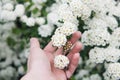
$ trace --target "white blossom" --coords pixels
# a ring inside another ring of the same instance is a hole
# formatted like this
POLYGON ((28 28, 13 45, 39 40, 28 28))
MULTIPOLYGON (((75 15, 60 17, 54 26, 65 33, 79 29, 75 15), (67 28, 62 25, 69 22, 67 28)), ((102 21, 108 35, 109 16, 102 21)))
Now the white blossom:
POLYGON ((105 80, 119 80, 120 78, 120 63, 111 63, 108 67, 105 73, 104 72, 104 76, 105 80))
POLYGON ((35 19, 32 17, 31 17, 27 19, 26 24, 26 25, 30 27, 35 25, 35 19))
POLYGON ((108 27, 107 23, 103 20, 99 18, 94 18, 91 20, 92 19, 85 21, 86 26, 84 26, 84 29, 91 29, 104 28, 108 27))
POLYGON ((62 34, 63 34, 67 36, 69 36, 75 32, 76 30, 77 32, 77 28, 75 24, 68 22, 64 22, 63 26, 62 27, 58 27, 55 32, 55 34, 59 34, 57 33, 62 34))
POLYGON ((36 18, 35 21, 37 24, 42 25, 45 23, 45 19, 42 17, 38 17, 40 18, 36 18))
POLYGON ((108 29, 98 28, 96 29, 92 29, 84 32, 82 36, 82 41, 84 45, 92 45, 90 46, 96 45, 100 46, 100 45, 104 46, 109 43, 110 39, 110 35, 108 31, 106 30, 108 29))
POLYGON ((108 16, 104 17, 104 20, 107 24, 109 28, 113 30, 118 27, 118 23, 116 19, 112 16, 108 16))
POLYGON ((25 15, 24 15, 20 17, 20 20, 25 23, 27 22, 28 17, 25 15))
POLYGON ((56 34, 54 35, 53 35, 51 39, 52 39, 52 42, 53 46, 56 46, 60 48, 61 47, 65 45, 67 41, 66 36, 63 34, 56 34))
POLYGON ((55 24, 60 24, 58 23, 59 19, 58 14, 54 12, 52 12, 47 15, 47 19, 48 23, 52 25, 55 24))
POLYGON ((47 1, 48 0, 32 0, 33 3, 37 4, 41 4, 47 1))
POLYGON ((118 48, 120 47, 120 28, 116 28, 113 32, 111 36, 110 45, 111 46, 118 48))
POLYGON ((59 56, 55 56, 54 61, 54 66, 59 69, 63 69, 69 65, 69 60, 66 56, 62 55, 57 55, 59 56))
POLYGON ((17 4, 14 11, 17 17, 20 17, 24 15, 25 11, 25 9, 24 5, 20 4, 17 4))
POLYGON ((2 69, 0 72, 0 79, 7 80, 13 78, 13 75, 15 80, 15 77, 16 73, 15 75, 16 71, 15 68, 14 68, 10 66, 5 69, 2 69), (6 76, 7 76, 7 77, 6 78, 6 76))
POLYGON ((6 10, 12 11, 14 8, 13 4, 11 3, 5 3, 7 4, 3 5, 3 9, 6 10))
POLYGON ((18 69, 18 73, 22 75, 25 73, 24 67, 22 66, 21 65, 18 69))
POLYGON ((79 0, 72 0, 70 3, 70 7, 73 12, 75 16, 81 17, 82 13, 82 11, 84 7, 83 8, 84 4, 79 0))
POLYGON ((10 21, 14 21, 16 18, 16 14, 12 11, 3 10, 0 15, 0 20, 4 22, 10 21))
POLYGON ((75 16, 74 16, 72 12, 67 4, 63 4, 61 5, 60 5, 57 12, 60 19, 59 20, 64 22, 65 21, 71 22, 77 25, 78 25, 78 21, 75 16))
POLYGON ((38 34, 42 36, 43 37, 45 37, 50 36, 54 28, 54 27, 48 25, 48 24, 46 25, 41 25, 38 29, 38 34))
POLYGON ((87 70, 82 69, 82 70, 79 71, 79 72, 75 77, 77 80, 84 77, 89 75, 89 71, 87 70))
POLYGON ((109 62, 117 62, 120 58, 120 50, 113 47, 108 47, 110 48, 106 48, 105 51, 105 58, 106 56, 105 60, 109 62))
POLYGON ((89 59, 90 57, 91 62, 98 63, 103 63, 103 61, 104 61, 106 57, 105 58, 104 48, 100 48, 96 47, 95 48, 90 50, 89 55, 89 59))
POLYGON ((102 79, 99 74, 94 74, 90 76, 90 80, 102 80, 102 79))

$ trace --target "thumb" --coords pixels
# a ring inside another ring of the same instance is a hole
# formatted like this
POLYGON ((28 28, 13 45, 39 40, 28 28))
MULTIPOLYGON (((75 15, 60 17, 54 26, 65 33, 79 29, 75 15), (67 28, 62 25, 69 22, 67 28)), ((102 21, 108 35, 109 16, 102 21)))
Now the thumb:
POLYGON ((37 38, 31 38, 30 41, 30 54, 28 60, 28 71, 32 70, 37 71, 38 71, 38 68, 45 69, 46 69, 46 66, 47 68, 49 64, 48 61, 46 54, 44 52, 40 47, 40 46, 39 42, 37 38), (47 63, 47 64, 46 65, 46 63, 47 63))
POLYGON ((31 38, 30 41, 30 49, 33 50, 35 48, 40 48, 40 46, 39 42, 37 38, 31 38))
POLYGON ((27 73, 28 72, 30 71, 32 66, 35 61, 36 63, 37 58, 40 58, 40 52, 43 50, 40 49, 40 45, 38 39, 36 38, 31 38, 30 41, 30 53, 28 57, 28 62, 27 63, 28 69, 27 73))

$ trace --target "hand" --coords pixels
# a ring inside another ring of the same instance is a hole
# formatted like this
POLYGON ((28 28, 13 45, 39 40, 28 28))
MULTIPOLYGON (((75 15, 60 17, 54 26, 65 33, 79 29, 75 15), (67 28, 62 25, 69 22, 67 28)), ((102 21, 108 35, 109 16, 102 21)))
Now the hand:
POLYGON ((57 55, 62 54, 63 49, 62 48, 58 49, 57 48, 52 46, 52 42, 48 42, 50 43, 42 50, 40 47, 39 41, 35 38, 31 38, 30 43, 31 44, 30 49, 30 54, 28 60, 28 69, 27 74, 20 80, 67 80, 67 78, 70 78, 74 72, 78 64, 79 60, 79 51, 81 50, 82 46, 82 44, 77 40, 80 38, 81 34, 80 32, 75 32, 72 36, 72 38, 70 40, 73 45, 74 43, 74 46, 70 52, 67 56, 69 58, 70 62, 69 67, 68 65, 68 70, 65 71, 63 70, 58 69, 54 67, 54 62, 53 64, 54 56, 57 55))

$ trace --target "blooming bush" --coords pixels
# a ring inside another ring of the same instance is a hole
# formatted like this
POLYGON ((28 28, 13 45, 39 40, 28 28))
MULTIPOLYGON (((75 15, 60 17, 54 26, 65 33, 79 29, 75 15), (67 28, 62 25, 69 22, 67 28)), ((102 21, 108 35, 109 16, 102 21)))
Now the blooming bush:
POLYGON ((67 38, 73 33, 78 30, 82 32, 82 37, 80 41, 83 43, 83 49, 81 53, 81 57, 78 68, 71 79, 72 80, 119 80, 120 78, 120 1, 118 0, 1 0, 0 3, 0 80, 18 80, 25 74, 26 68, 26 63, 29 53, 29 39, 32 37, 37 37, 40 41, 42 49, 51 39, 53 41, 53 45, 59 47, 63 46, 67 42, 67 38))

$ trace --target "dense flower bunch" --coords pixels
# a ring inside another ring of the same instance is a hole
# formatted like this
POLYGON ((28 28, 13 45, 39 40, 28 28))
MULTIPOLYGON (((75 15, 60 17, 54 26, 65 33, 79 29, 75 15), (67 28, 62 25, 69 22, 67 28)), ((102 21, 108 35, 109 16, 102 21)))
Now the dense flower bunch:
MULTIPOLYGON (((51 38, 52 42, 53 42, 53 46, 57 46, 59 48, 65 45, 67 41, 67 38, 76 31, 78 30, 82 32, 83 34, 81 40, 84 46, 84 48, 82 52, 81 53, 81 57, 79 65, 73 77, 73 80, 119 80, 120 78, 120 23, 120 1, 118 0, 29 0, 24 1, 14 0, 1 0, 0 3, 0 80, 14 80, 18 79, 23 75, 25 71, 25 67, 27 56, 29 53, 29 43, 28 41, 30 37, 34 36, 38 37, 41 41, 41 44, 43 48, 51 38), (14 73, 17 72, 19 73, 14 73)), ((61 64, 55 64, 55 66, 59 66, 62 70, 64 66, 59 61, 59 59, 66 63, 66 67, 69 63, 69 61, 61 55, 59 55, 55 61, 56 63, 60 63, 61 64)))

